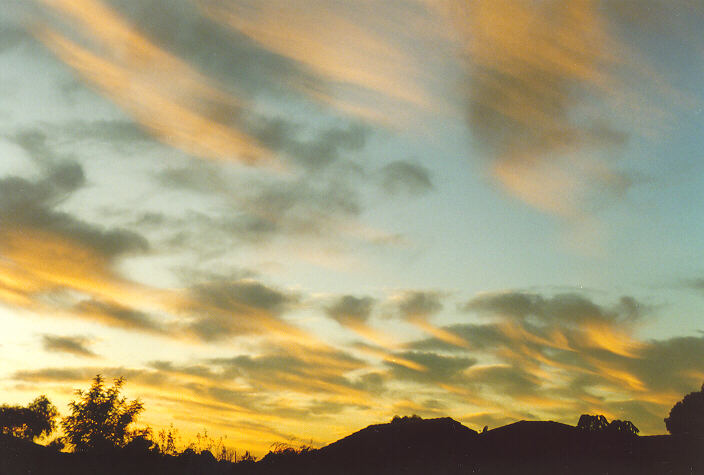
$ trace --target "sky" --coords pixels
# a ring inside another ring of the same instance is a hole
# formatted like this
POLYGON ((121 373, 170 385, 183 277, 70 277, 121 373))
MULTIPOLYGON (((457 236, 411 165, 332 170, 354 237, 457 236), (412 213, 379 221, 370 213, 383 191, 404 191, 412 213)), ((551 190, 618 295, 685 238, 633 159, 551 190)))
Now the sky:
POLYGON ((583 412, 633 421, 643 434, 665 433, 664 420, 673 404, 704 382, 704 206, 704 39, 704 11, 696 1, 416 0, 4 0, 0 28, 0 382, 3 403, 24 404, 45 393, 65 416, 76 389, 88 387, 93 376, 126 377, 125 394, 146 404, 139 421, 157 429, 173 424, 185 439, 204 429, 234 447, 261 455, 276 441, 319 446, 396 415, 449 416, 472 428, 493 427, 523 419, 575 423, 583 412))

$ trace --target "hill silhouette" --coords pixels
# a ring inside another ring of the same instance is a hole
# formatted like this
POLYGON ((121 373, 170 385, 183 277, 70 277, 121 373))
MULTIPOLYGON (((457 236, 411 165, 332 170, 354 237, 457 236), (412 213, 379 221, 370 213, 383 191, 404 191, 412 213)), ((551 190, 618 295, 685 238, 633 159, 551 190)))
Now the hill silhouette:
POLYGON ((551 421, 520 421, 479 434, 450 418, 426 419, 409 419, 407 421, 372 425, 320 449, 289 457, 264 459, 252 467, 250 473, 263 475, 276 474, 333 474, 351 475, 374 474, 440 474, 455 475, 477 473, 493 475, 506 474, 625 474, 685 474, 704 473, 704 439, 664 435, 640 437, 634 434, 604 431, 592 432, 581 430, 574 426, 551 421))
POLYGON ((372 425, 320 449, 315 455, 317 464, 328 468, 341 467, 340 473, 369 473, 375 469, 380 473, 410 473, 421 470, 430 474, 439 462, 465 468, 470 466, 471 450, 476 444, 479 434, 448 417, 431 419, 405 418, 386 424, 372 425))
POLYGON ((479 434, 450 418, 423 419, 412 417, 397 419, 389 423, 372 425, 319 449, 287 449, 273 451, 257 463, 234 463, 216 460, 210 452, 196 453, 189 449, 178 455, 166 455, 151 451, 138 451, 122 448, 98 455, 79 453, 63 453, 22 439, 0 434, 0 471, 3 475, 48 474, 184 474, 299 475, 440 474, 453 475, 477 473, 492 474, 691 474, 704 473, 704 439, 680 435, 640 436, 622 433, 585 431, 573 426, 551 421, 520 421, 479 434))

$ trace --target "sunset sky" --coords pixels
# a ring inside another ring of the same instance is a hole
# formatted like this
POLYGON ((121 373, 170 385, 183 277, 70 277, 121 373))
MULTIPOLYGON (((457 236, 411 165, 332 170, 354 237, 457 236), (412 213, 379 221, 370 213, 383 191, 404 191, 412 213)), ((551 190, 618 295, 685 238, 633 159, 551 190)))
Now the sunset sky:
POLYGON ((427 0, 2 0, 0 32, 0 403, 25 404, 44 392, 65 416, 75 388, 87 388, 95 374, 126 378, 125 394, 145 401, 140 422, 157 429, 173 423, 186 438, 204 429, 260 456, 276 441, 322 445, 395 415, 449 416, 476 430, 527 418, 575 423, 583 412, 630 420, 646 434, 665 433, 664 419, 672 405, 704 382, 704 10, 697 1, 427 0))

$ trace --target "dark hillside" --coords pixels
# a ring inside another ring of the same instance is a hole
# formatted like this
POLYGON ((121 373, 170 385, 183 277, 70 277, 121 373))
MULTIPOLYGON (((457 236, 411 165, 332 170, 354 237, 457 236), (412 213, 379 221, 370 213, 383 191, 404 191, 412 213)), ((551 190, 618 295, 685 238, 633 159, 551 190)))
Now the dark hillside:
POLYGON ((318 450, 287 450, 271 453, 256 463, 233 464, 229 462, 217 462, 209 451, 198 454, 188 450, 177 456, 170 456, 148 451, 132 451, 125 449, 94 455, 61 453, 28 441, 0 435, 0 475, 106 474, 233 475, 411 475, 415 474, 454 475, 478 473, 484 475, 514 474, 665 475, 704 474, 704 439, 684 436, 657 436, 639 437, 633 434, 609 433, 594 433, 556 422, 537 422, 521 421, 480 434, 449 418, 430 419, 402 418, 390 423, 372 425, 318 450))
POLYGON ((458 469, 467 469, 471 460, 472 451, 479 436, 476 431, 468 428, 450 418, 424 419, 407 418, 386 424, 372 425, 323 448, 318 451, 317 458, 322 465, 329 467, 335 466, 344 467, 343 473, 358 473, 375 468, 385 470, 389 473, 416 473, 412 470, 437 467, 440 462, 458 469))

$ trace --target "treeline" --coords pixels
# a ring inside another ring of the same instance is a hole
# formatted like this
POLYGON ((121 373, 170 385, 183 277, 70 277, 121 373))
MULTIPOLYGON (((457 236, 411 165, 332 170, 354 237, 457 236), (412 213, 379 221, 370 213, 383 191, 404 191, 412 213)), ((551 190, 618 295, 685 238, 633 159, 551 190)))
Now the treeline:
MULTIPOLYGON (((114 380, 112 386, 107 386, 105 380, 100 374, 93 379, 89 390, 76 390, 77 399, 69 403, 69 414, 61 419, 58 410, 45 395, 39 396, 27 406, 7 405, 0 406, 0 434, 14 438, 29 441, 43 441, 47 447, 57 451, 63 450, 81 454, 102 454, 121 451, 131 455, 146 454, 169 456, 198 457, 233 463, 251 463, 256 460, 247 450, 239 454, 233 449, 225 445, 222 437, 215 439, 208 435, 207 430, 197 434, 195 439, 183 444, 174 425, 155 433, 150 427, 140 428, 131 427, 145 407, 139 399, 129 401, 120 394, 126 379, 121 377, 114 380), (60 427, 64 434, 50 439, 51 434, 60 427)), ((285 450, 279 446, 278 451, 285 450)))
MULTIPOLYGON (((704 442, 704 389, 687 395, 673 407, 664 422, 671 436, 637 437, 639 430, 632 422, 615 419, 610 422, 602 415, 582 415, 576 427, 551 422, 528 426, 518 423, 488 432, 486 426, 481 435, 453 421, 444 429, 444 419, 424 420, 418 416, 394 417, 389 424, 369 428, 319 450, 306 446, 297 447, 275 443, 269 453, 257 462, 249 452, 238 453, 225 445, 222 438, 214 439, 205 431, 187 444, 182 444, 177 430, 172 426, 154 433, 151 428, 134 428, 134 423, 144 407, 139 399, 130 401, 120 394, 125 380, 119 377, 109 387, 101 375, 96 375, 88 391, 77 390, 77 399, 69 403, 69 414, 61 419, 56 407, 43 394, 26 406, 0 405, 0 471, 3 475, 48 473, 167 473, 254 474, 275 473, 329 473, 320 469, 334 468, 339 473, 347 473, 345 468, 336 465, 340 457, 350 456, 349 473, 366 473, 383 462, 390 466, 412 466, 416 458, 426 457, 433 462, 488 467, 522 457, 521 450, 530 452, 539 438, 560 456, 563 444, 577 458, 594 453, 615 454, 613 460, 624 457, 632 463, 634 454, 673 466, 691 458, 692 444, 704 442), (443 440, 431 453, 418 448, 398 459, 399 440, 405 437, 422 447, 443 440), (540 434, 542 424, 551 424, 564 434, 552 439, 540 434), (370 436, 374 442, 363 450, 354 449, 362 432, 370 436), (376 439, 382 426, 389 426, 390 440, 376 439), (352 469, 354 461, 361 457, 369 463, 357 472, 352 469), (438 436, 431 434, 437 424, 444 431, 438 436), (51 435, 60 427, 62 434, 51 439, 51 435), (493 459, 482 460, 492 454, 493 449, 498 455, 493 459), (35 439, 44 442, 46 446, 34 445, 35 439), (349 439, 352 445, 339 443, 349 439)), ((653 466, 654 473, 677 473, 664 467, 653 466)), ((637 473, 625 469, 613 473, 637 473)))

